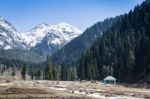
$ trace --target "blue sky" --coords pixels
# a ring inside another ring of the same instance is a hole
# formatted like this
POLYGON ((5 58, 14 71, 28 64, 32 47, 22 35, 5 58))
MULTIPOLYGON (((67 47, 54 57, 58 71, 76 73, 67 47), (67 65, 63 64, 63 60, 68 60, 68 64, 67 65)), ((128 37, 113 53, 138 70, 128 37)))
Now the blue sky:
POLYGON ((12 23, 15 26, 17 30, 23 32, 28 31, 33 28, 37 25, 42 23, 55 24, 62 22, 65 22, 74 26, 82 30, 84 30, 98 21, 102 21, 106 18, 111 17, 129 12, 129 10, 134 8, 135 5, 139 4, 144 0, 0 0, 0 16, 12 23))

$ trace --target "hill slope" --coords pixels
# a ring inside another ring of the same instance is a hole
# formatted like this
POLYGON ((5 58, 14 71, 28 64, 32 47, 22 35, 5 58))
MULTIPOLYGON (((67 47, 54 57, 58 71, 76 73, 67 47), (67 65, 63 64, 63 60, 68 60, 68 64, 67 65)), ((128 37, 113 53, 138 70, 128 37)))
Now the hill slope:
POLYGON ((99 22, 89 28, 78 37, 74 39, 66 45, 52 56, 52 60, 54 64, 61 64, 63 62, 65 64, 71 64, 77 60, 78 60, 78 59, 81 55, 81 53, 85 52, 94 42, 99 36, 103 35, 103 31, 104 33, 110 26, 111 28, 112 23, 117 19, 108 19, 103 22, 99 22))

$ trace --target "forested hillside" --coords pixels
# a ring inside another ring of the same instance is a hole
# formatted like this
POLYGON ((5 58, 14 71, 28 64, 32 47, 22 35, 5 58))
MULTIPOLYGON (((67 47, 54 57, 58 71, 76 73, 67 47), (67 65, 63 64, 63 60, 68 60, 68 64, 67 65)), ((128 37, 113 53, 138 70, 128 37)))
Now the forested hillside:
POLYGON ((86 29, 84 33, 78 37, 74 39, 66 45, 52 56, 52 60, 54 64, 62 64, 60 63, 68 64, 72 64, 72 63, 77 61, 81 55, 81 53, 83 53, 93 44, 96 39, 100 36, 110 27, 111 27, 112 23, 115 22, 116 18, 112 18, 104 20, 104 22, 99 22, 90 27, 91 28, 86 29))
MULTIPOLYGON (((79 77, 82 79, 89 79, 87 80, 96 79, 103 79, 105 76, 110 75, 114 75, 120 83, 121 82, 130 82, 128 83, 143 82, 150 83, 150 78, 149 80, 150 74, 150 0, 147 0, 140 5, 136 6, 134 10, 129 12, 128 14, 125 14, 119 17, 118 18, 117 22, 113 24, 111 28, 106 31, 92 46, 84 55, 82 55, 79 61, 79 65, 78 69, 79 77)), ((91 28, 94 30, 92 31, 97 30, 98 26, 97 28, 91 28)))

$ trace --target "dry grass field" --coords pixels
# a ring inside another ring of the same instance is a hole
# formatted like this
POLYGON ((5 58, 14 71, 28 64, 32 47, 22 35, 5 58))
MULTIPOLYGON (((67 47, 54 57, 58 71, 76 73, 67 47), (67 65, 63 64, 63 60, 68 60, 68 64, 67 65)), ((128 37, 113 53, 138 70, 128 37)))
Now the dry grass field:
POLYGON ((4 82, 0 82, 0 99, 145 99, 145 98, 149 99, 150 97, 150 89, 138 88, 132 88, 126 87, 119 85, 105 85, 102 83, 98 82, 94 82, 80 81, 82 82, 76 81, 49 81, 41 80, 27 81, 23 81, 17 80, 19 81, 4 82))

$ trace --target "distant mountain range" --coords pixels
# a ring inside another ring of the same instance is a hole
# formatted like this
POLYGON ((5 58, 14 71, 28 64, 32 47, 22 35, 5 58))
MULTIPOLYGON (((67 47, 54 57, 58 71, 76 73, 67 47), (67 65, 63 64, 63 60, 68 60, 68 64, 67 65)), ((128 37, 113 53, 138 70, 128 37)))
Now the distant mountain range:
POLYGON ((6 20, 1 17, 0 18, 0 48, 4 50, 12 49, 31 50, 39 52, 37 53, 45 54, 43 53, 51 55, 57 51, 59 49, 76 37, 82 34, 82 31, 66 23, 60 23, 56 25, 41 24, 29 31, 30 32, 22 33, 18 32, 13 26, 12 24, 11 24, 6 20))

